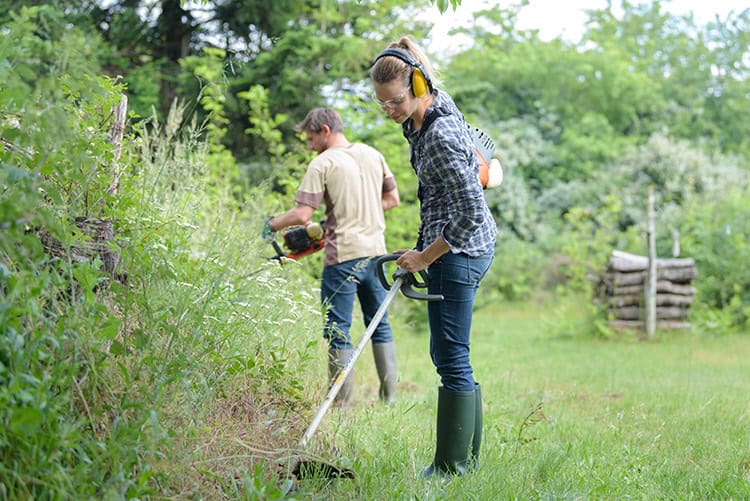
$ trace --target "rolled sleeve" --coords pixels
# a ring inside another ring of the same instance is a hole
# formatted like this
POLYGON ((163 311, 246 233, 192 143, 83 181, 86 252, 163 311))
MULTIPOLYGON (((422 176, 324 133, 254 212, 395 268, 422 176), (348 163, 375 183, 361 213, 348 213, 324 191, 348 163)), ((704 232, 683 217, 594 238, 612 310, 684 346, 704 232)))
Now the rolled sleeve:
POLYGON ((306 205, 314 208, 315 209, 319 208, 323 198, 324 193, 312 193, 299 190, 295 196, 295 201, 300 204, 306 205))
POLYGON ((392 191, 397 188, 396 182, 393 176, 389 177, 386 177, 383 182, 382 191, 385 193, 392 191))

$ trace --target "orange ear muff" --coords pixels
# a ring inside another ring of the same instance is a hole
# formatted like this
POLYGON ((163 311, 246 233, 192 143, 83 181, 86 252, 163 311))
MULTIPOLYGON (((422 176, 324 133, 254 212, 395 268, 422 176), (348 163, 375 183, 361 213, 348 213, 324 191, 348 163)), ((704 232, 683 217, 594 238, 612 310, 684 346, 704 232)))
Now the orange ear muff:
POLYGON ((410 79, 411 90, 415 97, 420 98, 433 92, 433 86, 429 75, 421 63, 418 62, 413 56, 403 49, 393 48, 389 48, 382 51, 374 60, 373 64, 383 57, 390 56, 398 58, 407 64, 412 68, 410 79))

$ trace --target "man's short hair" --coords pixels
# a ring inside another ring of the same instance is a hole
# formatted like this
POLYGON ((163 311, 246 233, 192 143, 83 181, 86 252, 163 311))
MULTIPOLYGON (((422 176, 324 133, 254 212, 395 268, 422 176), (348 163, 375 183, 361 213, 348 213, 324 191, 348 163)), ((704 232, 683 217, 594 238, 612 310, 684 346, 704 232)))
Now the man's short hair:
POLYGON ((304 120, 297 124, 296 128, 297 132, 312 132, 317 133, 321 131, 323 125, 327 125, 333 133, 343 133, 343 123, 341 117, 335 110, 328 108, 313 108, 307 115, 304 120))

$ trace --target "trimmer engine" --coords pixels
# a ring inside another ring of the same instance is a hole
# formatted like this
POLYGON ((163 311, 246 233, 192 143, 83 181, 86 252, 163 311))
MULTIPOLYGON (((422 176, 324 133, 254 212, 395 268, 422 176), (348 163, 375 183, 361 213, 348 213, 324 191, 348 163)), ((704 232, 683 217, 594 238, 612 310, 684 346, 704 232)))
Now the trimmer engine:
POLYGON ((279 260, 283 257, 295 260, 320 250, 325 246, 325 230, 324 232, 325 220, 318 223, 311 222, 306 225, 297 225, 288 227, 283 229, 278 232, 282 235, 284 246, 289 252, 284 252, 275 240, 271 242, 278 255, 271 257, 279 260))

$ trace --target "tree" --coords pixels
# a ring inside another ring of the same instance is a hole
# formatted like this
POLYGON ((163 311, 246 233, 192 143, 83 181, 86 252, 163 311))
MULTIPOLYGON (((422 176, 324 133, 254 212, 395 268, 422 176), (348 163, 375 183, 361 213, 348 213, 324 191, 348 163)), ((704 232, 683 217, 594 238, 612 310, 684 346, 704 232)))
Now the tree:
POLYGON ((267 29, 278 30, 265 35, 259 25, 239 34, 243 45, 226 48, 231 56, 228 62, 230 85, 227 108, 231 122, 226 143, 239 158, 251 158, 264 148, 257 137, 249 137, 244 131, 247 125, 243 120, 248 114, 247 103, 236 99, 236 94, 254 85, 260 85, 269 90, 269 105, 272 113, 285 113, 290 121, 280 124, 284 139, 290 140, 295 138, 294 124, 301 120, 311 107, 326 104, 331 96, 341 91, 369 98, 369 92, 361 84, 367 77, 367 71, 375 54, 382 48, 385 40, 394 39, 406 32, 420 36, 427 32, 428 27, 426 23, 403 18, 403 8, 420 9, 426 5, 426 0, 418 0, 406 3, 396 0, 367 4, 354 0, 332 3, 323 2, 312 6, 298 1, 296 10, 269 13, 275 21, 267 29), (287 16, 282 24, 275 19, 281 15, 287 16))
POLYGON ((491 124, 519 118, 538 127, 540 137, 556 146, 550 165, 533 165, 519 172, 537 193, 562 180, 569 181, 586 178, 603 164, 619 155, 630 142, 628 136, 645 137, 651 132, 648 117, 658 115, 664 107, 659 87, 643 73, 629 69, 628 54, 617 51, 581 51, 575 45, 558 40, 542 42, 535 32, 518 32, 514 27, 514 13, 495 10, 477 13, 483 23, 472 30, 476 44, 450 61, 447 81, 460 108, 482 124, 491 124))
POLYGON ((725 20, 717 19, 705 27, 698 27, 692 17, 671 15, 662 11, 662 2, 654 0, 651 4, 635 5, 623 0, 623 15, 619 20, 610 8, 590 12, 587 32, 582 41, 586 46, 592 45, 605 54, 620 50, 628 56, 630 66, 643 73, 659 86, 666 106, 663 112, 647 119, 654 124, 648 130, 666 129, 677 137, 694 140, 700 139, 726 151, 747 150, 747 120, 741 119, 739 113, 750 113, 750 106, 745 99, 738 101, 743 91, 747 92, 750 73, 750 38, 747 34, 750 23, 750 8, 738 14, 730 13, 725 20))
POLYGON ((748 101, 741 98, 748 90, 748 51, 747 22, 750 10, 704 29, 698 28, 692 19, 664 13, 659 1, 644 5, 622 4, 624 13, 618 18, 610 7, 589 12, 588 30, 580 43, 568 43, 561 40, 541 41, 534 31, 520 31, 515 28, 516 10, 493 9, 476 13, 477 24, 465 31, 474 41, 473 45, 450 61, 446 81, 459 107, 480 124, 496 124, 515 118, 537 125, 540 136, 555 145, 551 164, 529 166, 519 172, 538 193, 560 182, 583 181, 633 146, 647 142, 652 135, 666 131, 671 135, 730 151, 747 152, 747 126, 740 113, 750 113, 748 101))

